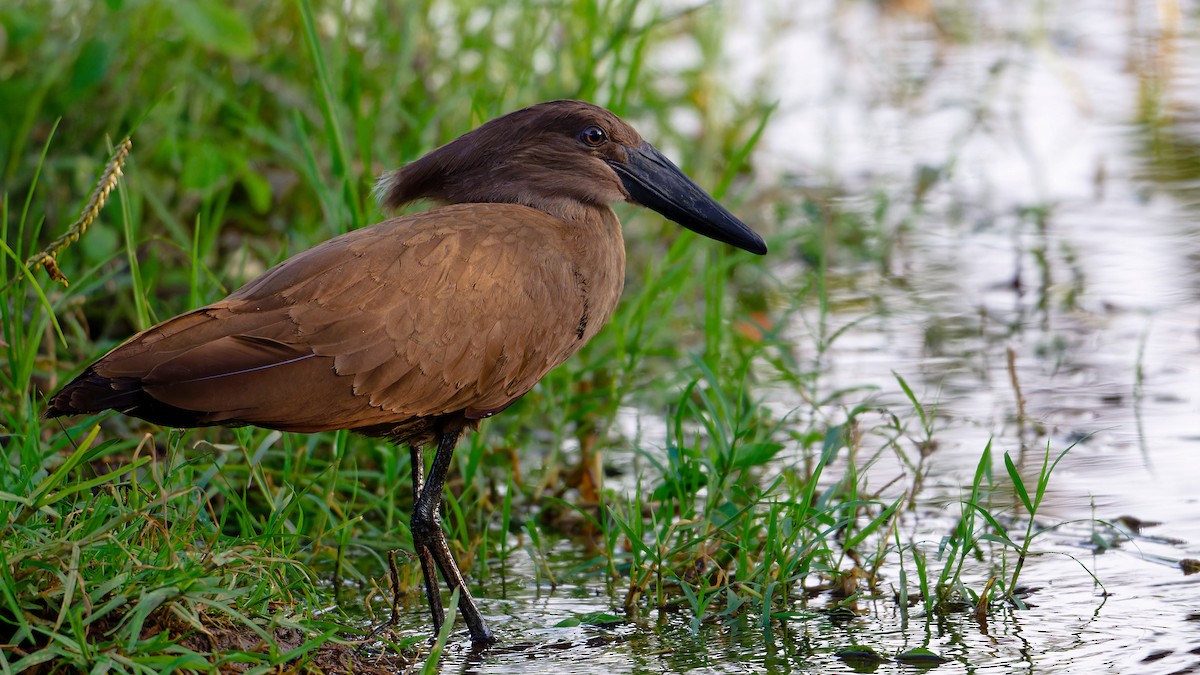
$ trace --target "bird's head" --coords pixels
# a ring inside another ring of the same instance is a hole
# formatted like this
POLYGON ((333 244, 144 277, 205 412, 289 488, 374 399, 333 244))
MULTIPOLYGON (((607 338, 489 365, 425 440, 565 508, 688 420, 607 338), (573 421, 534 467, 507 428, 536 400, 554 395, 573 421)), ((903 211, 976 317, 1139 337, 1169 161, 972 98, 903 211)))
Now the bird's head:
POLYGON ((518 203, 567 219, 576 218, 589 209, 624 200, 655 210, 669 219, 700 234, 758 254, 767 252, 763 239, 725 209, 625 122, 604 108, 580 101, 553 101, 524 108, 495 119, 383 177, 375 189, 385 207, 394 209, 422 197, 445 203, 518 203))

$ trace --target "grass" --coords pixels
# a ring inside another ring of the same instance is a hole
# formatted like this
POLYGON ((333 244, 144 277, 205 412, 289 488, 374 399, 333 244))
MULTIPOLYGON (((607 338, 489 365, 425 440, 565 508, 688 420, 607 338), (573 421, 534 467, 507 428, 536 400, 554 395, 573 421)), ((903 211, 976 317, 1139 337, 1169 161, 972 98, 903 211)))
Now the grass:
MULTIPOLYGON (((255 429, 174 431, 115 415, 56 424, 40 419, 45 397, 100 354, 137 330, 223 295, 287 255, 381 217, 368 197, 373 177, 496 115, 534 101, 563 97, 591 99, 627 116, 696 178, 739 212, 754 213, 749 160, 774 109, 768 100, 735 100, 710 76, 721 58, 719 6, 671 12, 637 0, 522 2, 490 7, 463 2, 343 3, 112 0, 72 10, 70 31, 53 3, 17 1, 0 9, 8 43, 0 64, 18 75, 1 81, 0 133, 4 196, 0 211, 0 302, 0 418, 6 462, 0 484, 0 672, 139 672, 294 669, 398 669, 421 659, 432 670, 449 633, 430 651, 423 634, 397 634, 366 658, 354 642, 388 614, 387 551, 410 548, 407 453, 345 433, 300 436, 255 429), (122 177, 89 228, 55 257, 67 286, 25 265, 74 222, 118 138, 134 139, 122 177), (661 70, 661 55, 680 42, 696 46, 697 60, 677 70, 661 70)), ((750 619, 766 630, 822 612, 856 611, 856 599, 887 597, 879 569, 898 565, 897 605, 907 613, 910 593, 932 614, 1019 600, 1017 582, 1038 532, 1033 519, 1056 461, 1044 464, 1032 492, 1006 454, 1006 476, 1026 515, 1004 515, 996 504, 991 445, 984 448, 957 527, 934 548, 903 538, 899 525, 916 500, 937 416, 897 374, 902 406, 884 407, 870 391, 830 389, 825 355, 849 326, 830 326, 828 269, 842 254, 884 266, 888 252, 887 201, 882 197, 864 214, 812 199, 758 211, 798 226, 785 231, 763 221, 776 260, 795 255, 812 263, 797 279, 779 279, 768 266, 626 209, 630 281, 621 307, 601 336, 520 402, 461 443, 444 514, 455 555, 468 575, 493 587, 492 566, 528 553, 545 584, 557 584, 547 548, 570 529, 551 515, 568 513, 600 552, 588 574, 612 588, 613 609, 637 617, 681 607, 693 626, 750 619), (619 407, 661 412, 668 431, 662 444, 615 433, 619 407), (636 491, 604 489, 596 457, 634 457, 636 491), (871 488, 866 469, 887 457, 899 458, 907 484, 871 488), (771 387, 786 387, 804 405, 781 415, 762 401, 771 387), (811 332, 800 346, 788 331, 803 315, 811 332)), ((420 601, 418 566, 402 556, 398 585, 420 601)))

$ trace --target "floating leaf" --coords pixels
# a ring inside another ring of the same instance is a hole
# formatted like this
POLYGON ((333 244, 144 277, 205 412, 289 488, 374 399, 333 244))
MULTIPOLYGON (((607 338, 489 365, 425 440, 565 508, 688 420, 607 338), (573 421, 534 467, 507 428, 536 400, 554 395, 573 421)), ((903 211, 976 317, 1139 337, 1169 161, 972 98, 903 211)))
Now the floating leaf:
POLYGON ((626 623, 625 617, 617 616, 602 612, 593 612, 585 614, 581 618, 581 622, 592 625, 609 625, 621 623, 626 623))
POLYGON ((949 661, 926 648, 914 648, 901 653, 896 658, 898 662, 908 665, 924 667, 933 667, 949 661))
POLYGON ((874 666, 888 661, 889 660, 875 650, 868 646, 857 644, 852 644, 844 648, 840 649, 835 652, 836 656, 849 664, 861 666, 874 666))
POLYGON ((569 617, 555 624, 555 627, 563 628, 576 627, 585 624, 596 626, 602 626, 618 624, 627 621, 624 617, 609 614, 602 612, 594 612, 579 616, 569 617))

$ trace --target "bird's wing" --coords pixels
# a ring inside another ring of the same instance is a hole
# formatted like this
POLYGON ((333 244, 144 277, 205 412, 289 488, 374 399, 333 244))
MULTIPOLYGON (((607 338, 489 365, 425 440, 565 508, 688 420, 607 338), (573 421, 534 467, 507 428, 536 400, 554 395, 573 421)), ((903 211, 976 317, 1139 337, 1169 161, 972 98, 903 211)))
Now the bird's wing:
POLYGON ((540 211, 514 205, 460 205, 396 219, 338 237, 287 260, 218 303, 177 317, 137 335, 93 366, 96 373, 108 378, 136 378, 151 397, 174 408, 203 412, 202 423, 238 422, 301 431, 372 426, 459 412, 468 418, 485 417, 508 406, 583 344, 576 327, 586 311, 586 299, 565 244, 564 223, 540 211))

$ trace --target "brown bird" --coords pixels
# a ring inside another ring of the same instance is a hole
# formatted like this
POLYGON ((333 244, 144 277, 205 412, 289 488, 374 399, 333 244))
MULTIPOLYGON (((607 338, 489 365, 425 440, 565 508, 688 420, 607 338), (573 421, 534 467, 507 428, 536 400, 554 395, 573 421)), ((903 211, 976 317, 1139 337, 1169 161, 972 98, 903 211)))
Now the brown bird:
POLYGON ((376 188, 384 206, 394 209, 422 197, 443 204, 426 212, 394 218, 332 239, 288 259, 220 301, 176 317, 137 334, 94 363, 50 399, 47 417, 114 410, 166 426, 249 425, 302 433, 344 429, 409 445, 414 496, 411 530, 436 633, 444 621, 437 571, 460 593, 459 608, 474 642, 493 640, 451 554, 440 524, 441 493, 459 435, 509 406, 591 339, 610 317, 622 292, 625 260, 621 226, 609 203, 627 201, 650 208, 691 230, 760 255, 767 251, 762 239, 708 195, 626 123, 604 108, 578 101, 553 101, 522 109, 489 122, 384 177, 376 188), (436 444, 434 458, 426 481, 421 448, 436 444))

